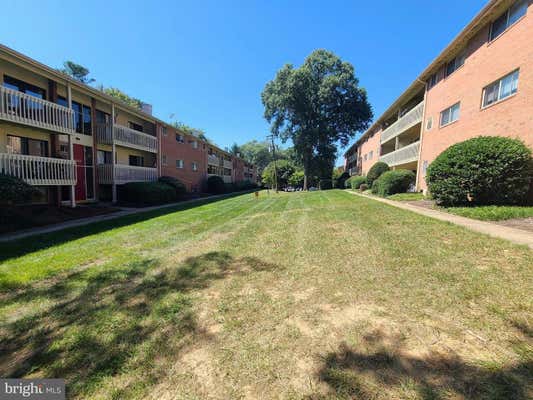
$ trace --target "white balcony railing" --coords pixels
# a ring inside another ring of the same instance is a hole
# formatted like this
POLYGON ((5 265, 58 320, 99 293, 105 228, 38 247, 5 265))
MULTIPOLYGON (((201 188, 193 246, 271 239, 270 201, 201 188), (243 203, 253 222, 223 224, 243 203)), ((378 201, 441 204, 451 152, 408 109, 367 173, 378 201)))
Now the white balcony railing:
POLYGON ((114 139, 115 143, 121 146, 157 153, 158 149, 158 141, 157 137, 120 125, 113 125, 113 136, 111 132, 111 126, 103 123, 96 124, 96 133, 98 142, 102 144, 112 144, 114 139))
POLYGON ((421 102, 411 110, 393 124, 383 131, 381 133, 381 143, 384 143, 394 138, 422 121, 423 116, 424 102, 421 102))
POLYGON ((216 155, 212 154, 208 154, 208 164, 218 166, 220 165, 220 161, 218 157, 216 155))
POLYGON ((74 133, 74 114, 73 110, 57 104, 5 87, 0 87, 0 119, 49 130, 60 133, 66 134, 70 134, 74 133))
POLYGON ((410 162, 417 161, 418 159, 420 142, 418 141, 409 145, 408 145, 390 153, 381 156, 379 160, 386 163, 390 166, 394 166, 410 162))
POLYGON ((70 160, 54 158, 3 153, 0 153, 0 173, 15 176, 25 181, 31 185, 40 185, 44 186, 53 185, 76 185, 76 165, 74 160, 70 160))
POLYGON ((122 184, 130 182, 147 181, 156 181, 158 178, 157 168, 143 167, 115 164, 115 168, 113 169, 113 164, 101 164, 97 165, 98 181, 101 184, 122 184), (114 177, 113 175, 113 171, 114 169, 114 177))
POLYGON ((233 169, 233 163, 231 162, 232 161, 224 160, 223 164, 224 168, 233 169))

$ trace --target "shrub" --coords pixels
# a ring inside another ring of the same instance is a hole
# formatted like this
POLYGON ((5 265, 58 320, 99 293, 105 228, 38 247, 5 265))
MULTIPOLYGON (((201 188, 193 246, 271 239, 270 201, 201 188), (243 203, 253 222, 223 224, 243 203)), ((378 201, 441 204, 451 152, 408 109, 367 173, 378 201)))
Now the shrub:
POLYGON ((235 191, 235 185, 232 183, 224 183, 224 193, 231 193, 235 191))
POLYGON ((176 193, 173 187, 161 182, 131 182, 125 184, 120 187, 119 197, 122 202, 146 206, 168 203, 176 200, 176 193))
POLYGON ((363 192, 367 190, 368 190, 369 186, 365 183, 364 183, 360 185, 359 188, 360 191, 363 192))
POLYGON ((241 191, 254 189, 258 186, 257 185, 249 180, 245 180, 237 182, 234 185, 234 189, 237 191, 241 191))
POLYGON ((520 140, 494 136, 496 137, 478 137, 453 145, 440 154, 427 169, 427 176, 428 188, 437 204, 445 206, 476 205, 517 205, 525 202, 529 188, 531 176, 531 151, 520 140))
POLYGON ((351 184, 351 188, 355 190, 360 188, 361 185, 367 183, 367 178, 363 176, 356 176, 352 178, 351 184))
POLYGON ((36 194, 36 189, 21 179, 13 176, 0 173, 0 204, 9 205, 13 205, 30 202, 33 195, 36 194))
POLYGON ((389 166, 386 163, 379 161, 372 166, 368 172, 366 177, 367 181, 367 184, 371 187, 376 179, 377 179, 385 172, 389 170, 389 166))
POLYGON ((404 170, 395 170, 391 171, 388 171, 382 174, 372 185, 372 193, 376 194, 383 197, 398 193, 403 193, 407 191, 411 185, 413 185, 415 181, 415 175, 412 171, 404 170))
POLYGON ((350 177, 348 173, 346 172, 344 172, 337 178, 335 187, 340 189, 344 189, 345 187, 345 183, 350 177))
POLYGON ((319 189, 322 190, 329 190, 333 188, 333 181, 330 179, 321 179, 319 182, 319 189))
POLYGON ((180 197, 186 194, 186 187, 181 181, 176 178, 168 176, 162 176, 157 180, 161 183, 166 184, 174 188, 177 197, 180 197))
POLYGON ((223 179, 219 176, 214 175, 207 178, 207 192, 213 194, 221 194, 225 192, 225 187, 223 179))

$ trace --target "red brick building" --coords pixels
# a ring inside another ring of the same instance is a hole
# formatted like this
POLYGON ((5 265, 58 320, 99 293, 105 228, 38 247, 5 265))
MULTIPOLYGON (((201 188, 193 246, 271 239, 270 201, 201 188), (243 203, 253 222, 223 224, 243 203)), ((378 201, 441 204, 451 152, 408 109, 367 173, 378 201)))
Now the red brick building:
POLYGON ((415 80, 374 123, 371 127, 345 154, 345 165, 355 174, 366 174, 371 166, 379 160, 386 162, 393 168, 413 170, 417 175, 417 190, 427 190, 425 176, 427 167, 440 153, 453 144, 480 135, 516 137, 533 147, 533 8, 531 0, 491 0, 480 12, 446 48, 415 80))

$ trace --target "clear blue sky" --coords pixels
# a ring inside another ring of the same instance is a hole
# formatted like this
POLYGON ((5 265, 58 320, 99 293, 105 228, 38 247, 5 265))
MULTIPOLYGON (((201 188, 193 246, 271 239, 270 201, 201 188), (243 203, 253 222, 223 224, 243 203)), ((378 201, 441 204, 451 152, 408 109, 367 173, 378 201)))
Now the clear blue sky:
POLYGON ((264 119, 260 94, 266 82, 272 79, 279 68, 286 63, 300 64, 309 53, 318 48, 327 48, 354 65, 361 85, 366 88, 377 118, 484 5, 487 0, 409 1, 327 1, 249 0, 225 2, 219 0, 195 1, 93 1, 85 2, 4 0, 0 37, 2 43, 52 67, 60 67, 63 61, 69 59, 88 67, 98 83, 116 87, 153 105, 155 115, 166 121, 174 113, 176 118, 192 126, 204 129, 209 137, 222 147, 254 139, 263 140, 268 133, 268 125, 264 119))

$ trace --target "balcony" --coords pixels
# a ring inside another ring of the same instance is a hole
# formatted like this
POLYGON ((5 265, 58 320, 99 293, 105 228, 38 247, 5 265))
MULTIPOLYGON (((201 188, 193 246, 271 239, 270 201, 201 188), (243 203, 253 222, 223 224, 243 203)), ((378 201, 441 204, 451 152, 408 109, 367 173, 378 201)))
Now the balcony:
POLYGON ((64 186, 76 184, 76 165, 74 160, 70 160, 54 158, 33 156, 14 154, 0 153, 0 172, 5 174, 14 176, 19 178, 31 185, 40 186, 64 186))
POLYGON ((222 178, 225 184, 226 183, 232 183, 232 177, 229 175, 226 175, 222 176, 222 178))
POLYGON ((157 168, 143 167, 115 164, 114 169, 113 168, 113 164, 97 164, 98 183, 103 184, 122 184, 130 182, 156 181, 158 178, 158 173, 157 168))
POLYGON ((349 175, 351 176, 358 175, 358 171, 359 172, 357 167, 353 167, 348 170, 349 175))
POLYGON ((393 124, 381 132, 381 142, 382 144, 394 138, 422 121, 423 116, 424 102, 421 102, 411 110, 393 124))
POLYGON ((208 164, 218 166, 220 165, 220 161, 218 157, 216 155, 212 154, 208 154, 208 164))
POLYGON ((48 130, 58 133, 67 134, 72 134, 75 132, 74 127, 74 114, 73 110, 39 98, 5 87, 0 87, 0 119, 12 122, 48 130))
POLYGON ((409 145, 408 145, 390 153, 381 156, 379 160, 386 163, 390 166, 394 166, 412 162, 418 161, 419 150, 420 142, 418 141, 409 145))
POLYGON ((233 169, 233 165, 232 161, 224 160, 223 163, 224 168, 231 169, 233 169))
POLYGON ((96 134, 98 143, 113 145, 113 140, 116 145, 133 148, 154 153, 158 153, 158 141, 157 137, 146 134, 124 126, 118 125, 113 125, 113 136, 111 132, 111 125, 100 123, 96 125, 96 134))

